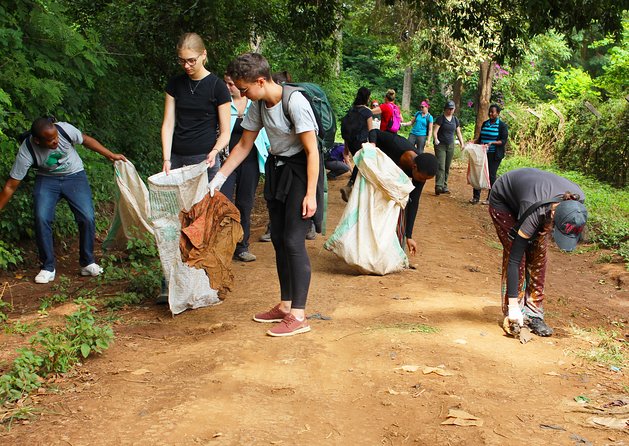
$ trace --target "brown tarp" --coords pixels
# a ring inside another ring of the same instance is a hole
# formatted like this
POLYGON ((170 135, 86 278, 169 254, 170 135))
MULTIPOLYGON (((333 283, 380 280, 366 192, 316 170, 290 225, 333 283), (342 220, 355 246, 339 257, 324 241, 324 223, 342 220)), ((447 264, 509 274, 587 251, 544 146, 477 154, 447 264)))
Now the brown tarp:
POLYGON ((217 192, 214 197, 210 197, 209 193, 199 202, 192 207, 189 212, 182 211, 179 216, 182 229, 182 235, 180 241, 180 246, 182 261, 192 267, 204 269, 209 278, 211 287, 219 291, 219 298, 224 299, 224 292, 230 290, 233 282, 233 275, 230 267, 236 244, 243 238, 243 232, 240 222, 240 215, 238 210, 225 195, 217 192))

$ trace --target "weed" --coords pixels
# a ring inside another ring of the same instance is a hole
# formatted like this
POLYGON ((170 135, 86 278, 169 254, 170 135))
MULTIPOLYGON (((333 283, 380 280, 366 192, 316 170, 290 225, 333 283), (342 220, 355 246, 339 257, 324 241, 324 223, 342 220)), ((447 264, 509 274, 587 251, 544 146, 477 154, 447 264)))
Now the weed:
POLYGON ((105 306, 113 310, 117 310, 129 305, 131 305, 139 303, 143 300, 142 296, 134 292, 125 292, 116 295, 105 302, 105 306))
POLYGON ((613 255, 611 254, 605 253, 601 253, 597 259, 596 258, 596 263, 613 263, 613 255))
POLYGON ((503 247, 501 243, 497 242, 494 240, 486 240, 485 242, 490 248, 502 251, 503 247))
POLYGON ((32 406, 28 405, 18 404, 14 404, 13 407, 9 407, 4 410, 0 415, 0 424, 6 424, 7 430, 11 429, 13 422, 18 421, 29 420, 35 417, 36 412, 37 413, 41 411, 32 406))
POLYGON ((26 322, 14 321, 13 324, 7 324, 3 327, 6 334, 16 334, 23 335, 31 332, 37 327, 38 323, 36 322, 30 323, 26 322))
POLYGON ((578 337, 587 341, 592 347, 587 350, 579 350, 574 353, 578 356, 597 363, 624 367, 629 361, 626 349, 621 342, 617 341, 618 334, 615 330, 608 331, 603 328, 591 329, 584 329, 573 326, 572 330, 578 337))
POLYGON ((0 297, 0 323, 6 322, 5 321, 9 318, 7 317, 6 312, 14 310, 13 309, 13 307, 11 303, 3 301, 0 297))
POLYGON ((421 333, 428 334, 435 333, 439 332, 439 329, 425 324, 417 323, 397 323, 393 324, 387 324, 379 325, 369 328, 372 330, 385 330, 389 329, 407 331, 411 333, 421 333))
POLYGON ((11 247, 6 243, 0 240, 0 270, 5 270, 9 268, 9 266, 16 266, 22 262, 23 262, 22 252, 19 248, 11 247))

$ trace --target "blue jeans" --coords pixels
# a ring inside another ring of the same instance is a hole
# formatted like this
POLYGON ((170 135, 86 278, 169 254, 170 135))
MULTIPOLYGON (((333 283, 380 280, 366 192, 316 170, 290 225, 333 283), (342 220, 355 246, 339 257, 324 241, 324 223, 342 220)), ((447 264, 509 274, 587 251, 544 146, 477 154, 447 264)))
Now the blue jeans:
POLYGON ((36 240, 41 264, 41 268, 51 272, 55 270, 55 263, 52 226, 54 220, 57 203, 63 198, 67 201, 76 221, 79 231, 79 264, 84 267, 94 262, 95 219, 90 186, 85 171, 81 171, 67 176, 51 176, 37 175, 33 192, 36 240))

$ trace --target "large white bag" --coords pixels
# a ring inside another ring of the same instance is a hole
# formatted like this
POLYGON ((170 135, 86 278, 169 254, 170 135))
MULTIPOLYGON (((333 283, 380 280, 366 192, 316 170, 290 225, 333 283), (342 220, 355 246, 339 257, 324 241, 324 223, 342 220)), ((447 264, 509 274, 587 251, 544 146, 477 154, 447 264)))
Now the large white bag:
POLYGON ((488 167, 488 162, 486 153, 486 149, 484 145, 467 143, 465 146, 463 152, 463 157, 468 159, 467 182, 476 189, 491 189, 488 167))
POLYGON ((359 170, 358 175, 344 212, 334 232, 324 245, 325 248, 335 253, 349 264, 357 267, 361 272, 382 275, 399 271, 408 266, 408 259, 397 238, 396 227, 400 211, 405 208, 410 193, 414 188, 410 179, 391 159, 373 144, 365 143, 354 157, 354 161, 359 170))
POLYGON ((110 230, 103 244, 103 249, 108 249, 113 246, 122 248, 126 245, 126 241, 133 238, 139 238, 146 234, 153 235, 153 229, 150 223, 149 191, 130 161, 115 161, 114 166, 115 178, 119 191, 119 196, 115 206, 115 214, 110 230))
POLYGON ((185 310, 214 305, 220 302, 217 291, 211 288, 210 283, 205 270, 193 268, 182 262, 179 244, 181 233, 181 225, 179 219, 180 210, 188 211, 208 193, 207 165, 204 161, 197 165, 171 170, 168 176, 162 172, 148 178, 150 203, 150 217, 154 232, 164 273, 169 285, 169 303, 171 311, 175 314, 181 313, 185 310))

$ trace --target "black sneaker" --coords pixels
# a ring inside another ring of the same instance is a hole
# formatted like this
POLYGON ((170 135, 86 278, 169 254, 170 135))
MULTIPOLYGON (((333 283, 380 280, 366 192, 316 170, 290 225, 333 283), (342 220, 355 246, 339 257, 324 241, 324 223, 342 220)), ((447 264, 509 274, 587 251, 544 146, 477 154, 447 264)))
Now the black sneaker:
POLYGON ((530 329, 532 333, 538 336, 543 337, 547 337, 551 336, 555 331, 547 325, 543 319, 536 317, 530 317, 525 323, 530 329))
POLYGON ((452 193, 448 190, 450 189, 445 188, 444 187, 441 191, 442 194, 449 194, 452 193))
POLYGON ((443 194, 443 192, 442 188, 438 187, 435 187, 435 195, 437 195, 437 196, 441 194, 442 192, 443 194))

